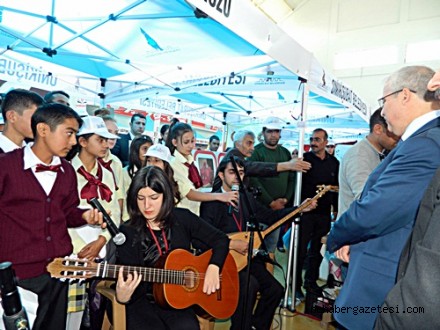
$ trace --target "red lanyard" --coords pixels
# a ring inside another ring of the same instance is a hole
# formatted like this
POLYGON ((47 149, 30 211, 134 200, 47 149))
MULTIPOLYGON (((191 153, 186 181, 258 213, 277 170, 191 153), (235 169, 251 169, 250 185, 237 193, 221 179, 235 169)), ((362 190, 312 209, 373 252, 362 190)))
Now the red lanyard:
POLYGON ((240 210, 240 206, 239 205, 239 209, 238 211, 240 219, 240 220, 237 219, 234 212, 232 212, 232 216, 240 232, 242 231, 242 219, 240 210))
MULTIPOLYGON (((162 249, 160 244, 156 236, 151 228, 149 224, 147 224, 147 226, 150 231, 152 237, 155 242, 156 245, 160 255, 161 257, 163 254, 162 249)), ((165 247, 165 255, 168 251, 168 243, 166 238, 164 229, 162 229, 162 237, 164 241, 165 247)))

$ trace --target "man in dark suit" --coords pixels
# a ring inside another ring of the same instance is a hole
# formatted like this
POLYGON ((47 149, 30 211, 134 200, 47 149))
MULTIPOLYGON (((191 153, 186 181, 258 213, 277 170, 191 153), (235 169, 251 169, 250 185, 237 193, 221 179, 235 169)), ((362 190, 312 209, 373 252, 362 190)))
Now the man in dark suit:
MULTIPOLYGON (((381 312, 376 322, 376 329, 415 329, 422 324, 431 328, 440 328, 440 319, 437 314, 440 309, 440 262, 440 241, 438 237, 440 230, 440 168, 439 168, 425 193, 421 203, 413 231, 403 251, 400 259, 397 282, 386 298, 385 303, 381 306, 387 313, 381 312)), ((428 84, 428 89, 433 92, 434 98, 440 99, 440 71, 438 71, 428 84)))
POLYGON ((328 237, 327 246, 330 252, 336 252, 336 256, 345 261, 350 262, 346 281, 335 303, 335 319, 344 327, 351 329, 372 329, 379 310, 396 279, 398 262, 404 246, 412 230, 422 196, 440 163, 440 112, 435 110, 440 108, 440 102, 427 97, 427 84, 434 74, 433 70, 423 66, 403 67, 386 80, 383 91, 383 97, 378 101, 383 108, 382 114, 386 119, 389 131, 401 137, 401 141, 370 175, 359 200, 353 202, 349 208, 335 223, 328 237))
POLYGON ((143 114, 136 113, 131 117, 130 124, 130 132, 127 134, 120 134, 120 139, 118 139, 113 149, 110 151, 119 158, 124 166, 128 165, 130 144, 133 139, 142 135, 145 130, 146 122, 146 118, 143 114))

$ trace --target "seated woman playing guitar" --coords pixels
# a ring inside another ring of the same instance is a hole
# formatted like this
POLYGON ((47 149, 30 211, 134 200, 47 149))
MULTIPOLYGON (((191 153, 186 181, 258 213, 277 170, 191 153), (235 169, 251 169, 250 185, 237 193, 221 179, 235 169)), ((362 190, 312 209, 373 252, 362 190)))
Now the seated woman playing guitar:
MULTIPOLYGON (((122 225, 120 229, 125 235, 127 239, 125 244, 117 247, 117 262, 123 265, 149 267, 155 266, 159 258, 176 249, 182 249, 190 251, 191 245, 200 241, 212 248, 212 254, 207 265, 203 267, 204 277, 202 295, 220 294, 216 291, 221 289, 220 273, 228 253, 229 245, 228 237, 186 209, 176 208, 172 186, 164 172, 159 167, 149 166, 143 168, 136 173, 129 188, 127 196, 127 204, 130 220, 122 225)), ((177 309, 160 307, 152 295, 153 291, 151 282, 141 282, 142 276, 136 271, 128 269, 128 275, 124 275, 123 268, 119 268, 119 274, 116 289, 117 299, 122 303, 126 304, 127 329, 199 329, 199 324, 192 308, 177 309)))

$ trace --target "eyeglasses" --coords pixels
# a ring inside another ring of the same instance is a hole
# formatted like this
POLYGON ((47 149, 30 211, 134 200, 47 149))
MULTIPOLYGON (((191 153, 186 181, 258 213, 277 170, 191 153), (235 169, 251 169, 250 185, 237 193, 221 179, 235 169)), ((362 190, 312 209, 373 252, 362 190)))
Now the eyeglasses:
MULTIPOLYGON (((395 94, 397 94, 403 91, 406 88, 401 88, 403 89, 398 90, 386 95, 381 98, 378 99, 379 106, 382 107, 384 106, 386 99, 386 98, 395 94)), ((409 91, 413 93, 417 93, 416 91, 409 89, 409 91)))
POLYGON ((319 143, 323 141, 321 138, 317 137, 310 137, 309 140, 311 142, 317 142, 319 143))

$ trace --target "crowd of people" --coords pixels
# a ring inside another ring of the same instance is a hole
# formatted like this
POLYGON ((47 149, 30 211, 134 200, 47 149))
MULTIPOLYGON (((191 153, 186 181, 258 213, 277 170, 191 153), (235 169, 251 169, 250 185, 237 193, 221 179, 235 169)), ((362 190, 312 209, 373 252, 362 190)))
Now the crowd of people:
MULTIPOLYGON (((131 266, 153 267, 172 250, 181 249, 197 254, 211 249, 212 254, 204 269, 203 294, 218 294, 221 289, 221 272, 229 250, 244 258, 249 254, 256 255, 238 271, 239 287, 237 308, 231 317, 231 329, 269 329, 284 292, 283 285, 275 279, 271 261, 276 250, 285 253, 282 237, 287 227, 274 231, 261 241, 262 254, 249 249, 249 240, 227 236, 257 228, 266 228, 295 210, 295 185, 297 177, 302 173, 301 200, 306 202, 299 221, 298 260, 295 276, 295 296, 300 302, 308 292, 320 292, 319 271, 322 260, 322 238, 326 236, 327 250, 335 255, 346 274, 341 291, 335 302, 334 317, 341 329, 412 329, 422 323, 434 328, 440 325, 440 320, 436 317, 438 285, 437 266, 440 247, 437 239, 440 169, 440 74, 425 66, 409 66, 396 71, 385 81, 379 109, 370 116, 370 133, 348 150, 340 161, 334 155, 335 146, 326 130, 317 127, 310 136, 310 150, 298 159, 298 150, 291 152, 279 144, 283 127, 279 119, 270 116, 264 121, 259 144, 255 145, 255 133, 242 128, 233 134, 233 146, 218 164, 216 174, 194 164, 195 135, 189 124, 174 120, 160 129, 160 139, 156 142, 144 133, 148 118, 137 112, 131 117, 129 134, 120 134, 117 121, 107 111, 98 111, 92 116, 80 117, 69 105, 69 95, 61 90, 48 93, 44 98, 33 92, 20 89, 11 90, 3 97, 1 107, 5 125, 0 137, 0 262, 12 261, 19 287, 38 295, 38 308, 32 329, 99 329, 89 318, 90 282, 68 283, 51 278, 45 267, 56 257, 72 256, 89 259, 111 259, 121 266, 115 289, 118 302, 125 305, 127 329, 197 329, 207 327, 192 308, 176 309, 162 307, 155 298, 154 286, 135 271, 123 271, 131 266), (101 212, 90 207, 90 199, 99 200, 126 238, 125 243, 114 247, 101 212), (318 185, 339 186, 339 194, 330 192, 311 202, 318 185), (424 307, 424 314, 382 312, 396 307, 424 307), (360 308, 370 308, 370 313, 353 313, 360 308), (213 192, 202 191, 209 181, 213 192)), ((209 150, 218 152, 221 140, 215 135, 209 139, 209 150)))

